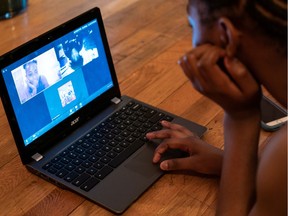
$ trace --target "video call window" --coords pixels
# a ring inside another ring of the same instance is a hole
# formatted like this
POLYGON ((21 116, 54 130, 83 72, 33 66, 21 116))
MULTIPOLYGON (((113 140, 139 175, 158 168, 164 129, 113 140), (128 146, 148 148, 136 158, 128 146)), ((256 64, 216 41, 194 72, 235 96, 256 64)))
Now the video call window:
POLYGON ((94 59, 99 58, 98 50, 95 43, 94 44, 92 36, 93 31, 89 30, 85 37, 81 37, 80 34, 73 35, 73 37, 67 39, 62 43, 59 44, 31 60, 11 71, 18 95, 21 105, 27 101, 62 79, 76 70, 91 62, 94 59))

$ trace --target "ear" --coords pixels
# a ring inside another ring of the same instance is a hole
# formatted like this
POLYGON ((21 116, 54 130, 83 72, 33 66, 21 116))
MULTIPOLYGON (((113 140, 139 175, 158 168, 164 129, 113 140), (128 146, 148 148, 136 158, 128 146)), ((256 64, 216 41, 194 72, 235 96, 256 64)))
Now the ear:
POLYGON ((231 57, 235 56, 237 50, 240 44, 241 34, 241 33, 232 23, 228 18, 222 17, 218 19, 218 25, 220 32, 220 38, 223 48, 226 49, 227 54, 230 58, 231 57))

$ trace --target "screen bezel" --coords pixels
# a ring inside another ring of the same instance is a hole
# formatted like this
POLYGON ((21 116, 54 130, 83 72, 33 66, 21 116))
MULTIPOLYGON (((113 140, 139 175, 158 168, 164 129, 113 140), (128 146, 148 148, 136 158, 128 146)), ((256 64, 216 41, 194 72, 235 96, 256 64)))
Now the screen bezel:
POLYGON ((70 133, 83 123, 90 119, 98 112, 108 105, 110 99, 116 97, 120 98, 120 91, 112 58, 101 14, 100 9, 96 7, 82 14, 35 38, 15 49, 7 53, 0 57, 1 70, 18 60, 32 53, 42 47, 58 39, 68 33, 96 19, 99 27, 105 52, 113 83, 113 87, 88 104, 77 111, 56 126, 54 128, 35 140, 26 147, 20 131, 9 95, 1 71, 0 82, 0 91, 1 97, 11 130, 22 161, 25 164, 31 161, 31 157, 36 153, 40 153, 52 147, 50 143, 57 143, 57 140, 62 139, 68 134, 70 133), (76 118, 80 119, 78 123, 71 126, 71 122, 76 118))

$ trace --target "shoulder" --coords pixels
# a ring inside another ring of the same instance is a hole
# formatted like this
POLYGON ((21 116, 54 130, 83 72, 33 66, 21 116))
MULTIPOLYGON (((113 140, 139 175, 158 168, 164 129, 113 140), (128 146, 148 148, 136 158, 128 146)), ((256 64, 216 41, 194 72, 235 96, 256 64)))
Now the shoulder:
POLYGON ((39 79, 42 83, 43 85, 48 86, 48 82, 46 77, 44 75, 41 75, 40 74, 39 79))
POLYGON ((257 175, 257 196, 256 205, 259 209, 264 210, 260 215, 287 215, 287 150, 287 125, 285 125, 277 132, 272 136, 269 142, 265 148, 260 158, 258 170, 257 175))

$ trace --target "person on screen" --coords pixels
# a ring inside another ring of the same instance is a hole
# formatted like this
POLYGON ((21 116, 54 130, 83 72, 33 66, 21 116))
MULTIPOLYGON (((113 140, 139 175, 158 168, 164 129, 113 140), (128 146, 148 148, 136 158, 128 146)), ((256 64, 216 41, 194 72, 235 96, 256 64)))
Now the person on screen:
POLYGON ((82 56, 80 53, 81 50, 83 45, 82 46, 82 41, 77 38, 71 40, 66 43, 65 44, 65 53, 69 60, 71 69, 69 70, 72 71, 73 71, 83 66, 83 61, 84 61, 82 56))
POLYGON ((281 0, 189 0, 187 9, 189 22, 193 29, 192 41, 194 49, 184 55, 178 62, 196 90, 222 107, 224 111, 224 150, 219 149, 207 143, 183 126, 164 121, 162 122, 163 130, 146 134, 148 139, 163 139, 155 151, 153 162, 160 163, 160 168, 167 171, 176 170, 192 170, 200 173, 217 175, 221 177, 216 215, 251 215, 259 216, 268 215, 287 216, 287 123, 270 137, 263 149, 259 150, 258 146, 261 128, 261 112, 262 84, 281 105, 287 109, 287 1, 281 0), (188 153, 189 157, 169 159, 161 162, 161 157, 169 149, 180 149, 188 153))
POLYGON ((93 60, 99 57, 98 51, 96 45, 91 35, 90 35, 83 38, 83 46, 79 53, 83 58, 83 65, 85 65, 89 63, 93 60))
POLYGON ((98 51, 96 47, 96 45, 92 39, 92 37, 90 36, 82 37, 78 36, 73 39, 65 43, 65 53, 69 60, 70 65, 70 69, 68 69, 65 73, 66 75, 89 63, 98 57, 98 51))
POLYGON ((28 98, 30 98, 42 91, 49 86, 48 82, 45 76, 38 73, 38 65, 36 60, 33 60, 23 65, 25 71, 26 77, 27 90, 28 98))

